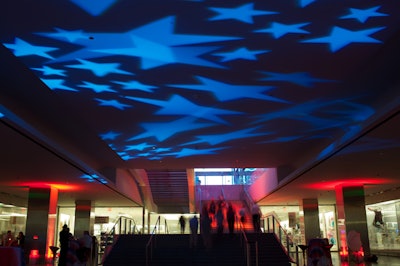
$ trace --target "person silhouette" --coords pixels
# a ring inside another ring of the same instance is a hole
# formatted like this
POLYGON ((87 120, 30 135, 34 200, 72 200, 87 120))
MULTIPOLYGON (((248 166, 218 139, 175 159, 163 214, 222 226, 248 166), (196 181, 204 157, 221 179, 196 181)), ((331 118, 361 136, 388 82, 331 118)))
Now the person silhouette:
POLYGON ((185 231, 186 221, 185 219, 182 214, 179 219, 180 229, 181 234, 184 234, 185 231))

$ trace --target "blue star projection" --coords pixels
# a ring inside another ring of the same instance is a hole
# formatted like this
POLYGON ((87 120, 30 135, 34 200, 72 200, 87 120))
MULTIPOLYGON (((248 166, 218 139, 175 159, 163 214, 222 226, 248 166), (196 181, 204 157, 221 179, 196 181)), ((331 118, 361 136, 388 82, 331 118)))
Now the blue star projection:
POLYGON ((0 10, 0 41, 34 73, 47 86, 48 91, 74 103, 75 112, 83 112, 89 108, 96 119, 86 120, 104 142, 124 160, 144 159, 151 160, 217 155, 228 151, 243 142, 248 149, 260 149, 260 144, 289 143, 300 140, 307 143, 317 139, 325 139, 327 144, 320 151, 321 158, 359 132, 361 124, 376 113, 369 103, 376 96, 362 89, 355 89, 350 96, 349 88, 344 85, 348 74, 353 72, 361 63, 349 59, 356 54, 358 59, 365 60, 381 49, 381 45, 393 37, 400 14, 399 1, 354 1, 291 0, 273 1, 148 0, 110 0, 88 1, 81 0, 31 1, 10 0, 7 8, 0 10), (22 6, 40 19, 15 21, 15 12, 22 6), (332 129, 340 137, 338 141, 330 141, 332 129))

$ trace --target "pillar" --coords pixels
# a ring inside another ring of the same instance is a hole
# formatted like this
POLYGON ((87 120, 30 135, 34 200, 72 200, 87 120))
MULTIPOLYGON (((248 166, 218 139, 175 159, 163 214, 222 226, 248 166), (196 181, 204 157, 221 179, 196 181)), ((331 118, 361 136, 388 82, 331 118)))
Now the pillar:
POLYGON ((365 207, 365 200, 364 189, 362 185, 348 186, 341 185, 336 187, 336 193, 337 215, 338 221, 339 243, 341 251, 341 256, 347 256, 346 252, 349 251, 348 255, 359 262, 363 261, 364 257, 368 257, 371 255, 370 248, 366 214, 365 207), (360 244, 362 248, 358 254, 355 254, 351 247, 355 245, 356 242, 361 242, 360 244))
POLYGON ((320 228, 319 216, 318 201, 317 199, 303 199, 302 205, 304 218, 304 226, 305 244, 308 245, 309 240, 312 239, 316 238, 320 238, 321 231, 320 228))
POLYGON ((83 235, 84 231, 89 231, 89 232, 92 236, 94 232, 94 215, 92 215, 92 202, 89 200, 77 200, 75 203, 75 214, 74 235, 78 238, 79 238, 83 235))
POLYGON ((25 242, 27 263, 32 265, 37 264, 43 264, 47 259, 52 257, 49 247, 55 245, 54 240, 56 220, 56 216, 58 199, 58 190, 55 188, 29 188, 28 205, 27 211, 26 230, 25 234, 26 236, 25 242))

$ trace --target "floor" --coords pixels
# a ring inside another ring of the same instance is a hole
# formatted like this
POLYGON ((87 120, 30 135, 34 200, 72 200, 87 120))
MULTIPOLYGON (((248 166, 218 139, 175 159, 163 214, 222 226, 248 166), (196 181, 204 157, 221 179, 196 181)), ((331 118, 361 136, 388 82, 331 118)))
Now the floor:
MULTIPOLYGON (((364 262, 360 263, 343 261, 343 263, 340 259, 338 252, 333 252, 331 253, 332 261, 332 265, 335 266, 376 266, 380 265, 387 266, 400 266, 400 258, 397 254, 397 256, 386 256, 381 255, 377 256, 378 258, 377 262, 364 262)), ((303 266, 301 257, 300 260, 299 266, 303 266)), ((307 265, 306 263, 307 266, 313 265, 311 264, 307 265)))

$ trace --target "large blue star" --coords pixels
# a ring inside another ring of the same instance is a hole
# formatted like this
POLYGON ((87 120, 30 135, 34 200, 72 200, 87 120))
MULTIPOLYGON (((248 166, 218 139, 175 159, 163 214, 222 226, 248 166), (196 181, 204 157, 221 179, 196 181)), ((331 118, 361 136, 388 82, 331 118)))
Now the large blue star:
POLYGON ((234 60, 239 59, 253 60, 257 60, 257 59, 256 55, 264 53, 270 52, 270 50, 250 50, 245 47, 242 47, 230 52, 226 52, 214 53, 214 55, 225 57, 220 61, 222 62, 234 60))
POLYGON ((306 87, 313 87, 313 83, 318 82, 333 82, 330 80, 320 79, 311 77, 308 73, 304 72, 282 73, 270 72, 264 71, 260 73, 262 73, 267 75, 267 77, 259 79, 261 80, 268 81, 275 81, 290 82, 294 84, 306 87))
POLYGON ((200 118, 206 119, 220 123, 226 124, 227 123, 216 115, 235 115, 242 114, 241 112, 231 111, 214 108, 211 107, 201 106, 195 104, 178 95, 173 95, 168 101, 164 101, 149 99, 126 96, 125 98, 150 104, 155 105, 162 107, 156 114, 161 115, 177 115, 192 116, 200 118))
POLYGON ((33 56, 31 55, 39 56, 51 59, 53 59, 53 57, 48 54, 50 52, 58 49, 58 48, 42 46, 36 46, 24 41, 24 40, 17 38, 15 38, 15 43, 13 44, 9 44, 5 43, 4 46, 8 48, 13 50, 14 55, 18 57, 23 56, 33 56))
POLYGON ((135 135, 126 141, 130 141, 143 138, 154 137, 160 142, 161 142, 179 133, 190 131, 196 129, 207 127, 214 125, 210 123, 203 123, 195 122, 195 118, 191 117, 186 117, 173 121, 165 123, 143 123, 139 124, 147 131, 139 135, 135 135))
POLYGON ((224 8, 210 7, 209 9, 214 11, 219 14, 209 19, 210 20, 221 20, 232 19, 247 23, 253 23, 253 16, 255 16, 277 14, 278 12, 265 11, 261 10, 254 10, 254 3, 249 3, 238 7, 232 8, 224 8))
POLYGON ((108 49, 96 50, 100 52, 129 56, 142 57, 142 68, 147 69, 156 67, 162 65, 174 63, 181 63, 197 65, 201 65, 215 67, 221 67, 213 63, 203 59, 198 56, 215 49, 214 47, 176 47, 181 45, 216 42, 238 39, 237 37, 213 36, 178 34, 174 34, 175 17, 167 17, 131 31, 128 33, 133 43, 127 47, 119 47, 108 49))
POLYGON ((76 59, 81 63, 79 64, 71 65, 67 65, 67 67, 72 68, 80 69, 84 69, 92 71, 96 76, 102 77, 107 75, 111 73, 121 74, 128 75, 132 75, 132 73, 125 71, 119 69, 120 64, 118 63, 98 63, 87 61, 88 60, 76 59))
POLYGON ((367 29, 366 30, 354 31, 349 30, 339 27, 335 26, 332 30, 330 35, 326 37, 317 38, 306 40, 301 42, 308 43, 326 43, 330 44, 330 48, 331 52, 335 52, 348 45, 351 43, 382 43, 380 41, 368 36, 370 35, 385 28, 386 27, 379 27, 367 29))
POLYGON ((258 30, 253 31, 255 32, 266 33, 270 33, 275 37, 273 38, 277 39, 287 34, 291 33, 295 33, 308 34, 309 32, 300 28, 309 24, 309 23, 288 24, 284 24, 277 22, 272 22, 271 27, 258 30))
MULTIPOLYGON (((219 42, 240 39, 237 37, 213 36, 201 35, 179 34, 174 33, 175 18, 170 16, 145 25, 136 29, 121 33, 84 33, 92 38, 80 38, 76 40, 75 44, 83 48, 79 50, 60 57, 51 62, 69 61, 78 58, 85 59, 109 56, 112 55, 121 55, 141 58, 142 68, 147 69, 173 63, 180 63, 221 68, 221 66, 201 58, 200 55, 202 55, 216 49, 216 47, 206 47, 186 46, 195 44, 219 42)), ((44 36, 58 39, 63 41, 65 37, 52 35, 55 33, 40 33, 44 36)))
POLYGON ((186 89, 197 90, 210 91, 216 96, 219 101, 223 101, 234 100, 245 98, 252 98, 256 99, 263 100, 286 103, 288 101, 274 97, 268 96, 262 93, 263 92, 273 89, 275 87, 269 86, 240 85, 231 85, 206 78, 202 77, 197 77, 197 79, 203 84, 199 85, 191 85, 187 84, 183 85, 168 85, 171 86, 186 89))
POLYGON ((363 9, 349 8, 350 14, 340 17, 342 19, 355 19, 361 22, 361 23, 365 23, 370 17, 389 16, 387 14, 376 12, 380 7, 381 6, 378 6, 367 9, 363 9))
POLYGON ((86 88, 91 89, 95 92, 97 93, 108 92, 116 92, 116 91, 110 88, 110 85, 102 84, 95 84, 90 82, 84 81, 83 80, 84 85, 78 85, 78 87, 86 88))

